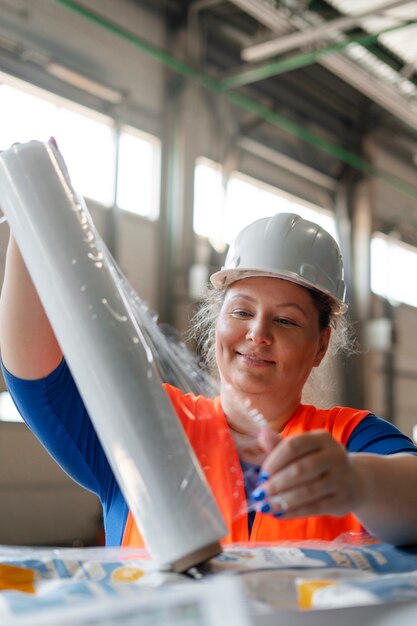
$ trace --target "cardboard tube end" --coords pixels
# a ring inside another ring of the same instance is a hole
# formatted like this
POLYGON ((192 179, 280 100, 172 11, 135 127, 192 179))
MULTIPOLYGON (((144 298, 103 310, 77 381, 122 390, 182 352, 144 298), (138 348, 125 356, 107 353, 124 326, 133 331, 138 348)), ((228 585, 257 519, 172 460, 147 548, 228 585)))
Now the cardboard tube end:
POLYGON ((222 548, 219 542, 215 542, 215 543, 208 545, 182 557, 174 562, 170 564, 170 570, 180 573, 184 572, 191 568, 200 564, 216 556, 222 552, 222 548))

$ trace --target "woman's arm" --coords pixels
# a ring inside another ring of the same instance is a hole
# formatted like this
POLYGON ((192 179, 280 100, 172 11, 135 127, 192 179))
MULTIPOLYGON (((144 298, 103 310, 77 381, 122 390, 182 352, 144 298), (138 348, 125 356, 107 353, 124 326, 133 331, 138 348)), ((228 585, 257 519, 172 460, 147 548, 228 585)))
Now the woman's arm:
POLYGON ((31 380, 45 377, 56 368, 62 358, 62 353, 17 246, 11 235, 6 258, 5 274, 0 301, 0 346, 3 363, 12 374, 18 377, 31 380))
POLYGON ((353 511, 358 518, 371 534, 386 542, 398 545, 417 545, 417 456, 413 454, 396 454, 388 456, 372 454, 358 453, 349 455, 356 484, 356 497, 357 503, 353 511))

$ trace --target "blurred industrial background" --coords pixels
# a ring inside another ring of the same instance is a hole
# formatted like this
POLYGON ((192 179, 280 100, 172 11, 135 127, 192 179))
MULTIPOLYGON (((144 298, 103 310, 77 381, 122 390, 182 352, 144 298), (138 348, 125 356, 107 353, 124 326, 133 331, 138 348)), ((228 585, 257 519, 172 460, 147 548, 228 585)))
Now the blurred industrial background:
MULTIPOLYGON (((417 429, 417 2, 400 0, 15 0, 0 0, 0 151, 17 142, 55 137, 66 161, 75 187, 84 195, 96 225, 132 286, 164 322, 184 332, 210 273, 221 265, 229 239, 247 222, 281 211, 292 211, 320 222, 338 239, 344 254, 352 323, 361 348, 356 355, 340 360, 338 370, 324 371, 316 402, 364 407, 397 424, 411 438, 417 429)), ((86 545, 100 543, 100 507, 95 497, 77 487, 57 467, 22 423, 17 421, 6 393, 0 395, 0 544, 86 545)), ((0 271, 2 275, 9 226, 0 224, 0 271)))

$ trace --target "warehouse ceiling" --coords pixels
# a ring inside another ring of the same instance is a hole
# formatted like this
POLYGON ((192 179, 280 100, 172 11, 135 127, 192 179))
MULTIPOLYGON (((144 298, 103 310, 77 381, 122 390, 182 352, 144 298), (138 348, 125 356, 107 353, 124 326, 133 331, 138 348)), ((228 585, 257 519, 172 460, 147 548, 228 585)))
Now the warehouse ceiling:
MULTIPOLYGON (((215 90, 230 94, 245 94, 267 108, 311 129, 319 129, 324 138, 337 138, 341 146, 360 154, 364 135, 376 128, 386 129, 395 140, 398 130, 410 138, 410 142, 398 142, 398 148, 406 153, 417 152, 417 0, 234 0, 130 0, 130 5, 152 10, 166 21, 169 37, 165 51, 180 59, 203 74, 216 79, 215 90)), ((99 15, 111 15, 112 3, 87 0, 35 0, 29 3, 24 0, 0 0, 0 16, 29 22, 30 15, 54 5, 62 8, 63 14, 74 7, 99 15)), ((37 45, 36 20, 32 19, 30 36, 37 45)), ((25 36, 28 49, 21 54, 32 54, 27 31, 25 36)), ((0 38, 0 49, 8 44, 7 38, 0 38)), ((115 10, 112 20, 117 24, 118 16, 115 10)))
MULTIPOLYGON (((14 63, 12 55, 27 63, 28 71, 21 76, 31 75, 41 86, 45 84, 39 69, 51 67, 50 59, 103 82, 109 77, 117 95, 138 87, 127 84, 129 71, 115 75, 105 70, 110 58, 93 49, 78 50, 71 26, 94 32, 100 29, 136 45, 167 68, 170 88, 176 88, 179 78, 199 83, 221 116, 222 101, 236 105, 236 135, 273 149, 321 176, 338 182, 348 167, 360 173, 369 173, 370 147, 376 141, 408 168, 408 182, 414 176, 417 157, 417 0, 182 0, 126 0, 123 5, 140 16, 144 7, 166 24, 165 44, 147 47, 146 37, 137 37, 133 19, 130 31, 117 11, 118 0, 0 0, 0 54, 4 68, 22 72, 14 63), (45 31, 48 24, 56 25, 57 19, 68 26, 68 37, 64 26, 56 31, 45 31), (40 12, 50 17, 50 22, 35 18, 40 12), (95 59, 86 62, 89 52, 95 59)), ((410 222, 417 232, 416 188, 398 180, 397 176, 388 182, 392 188, 402 188, 405 193, 401 217, 410 222)), ((386 222, 392 221, 394 199, 386 195, 380 209, 382 215, 386 204, 386 222)), ((155 110, 160 105, 155 97, 155 110)))
POLYGON ((235 88, 263 83, 265 91, 272 88, 284 74, 300 74, 318 80, 317 92, 321 86, 318 77, 332 75, 380 107, 417 131, 417 2, 408 0, 330 0, 214 0, 161 0, 160 4, 170 12, 173 26, 187 28, 189 39, 188 56, 204 69, 216 72, 224 78, 226 87, 235 88), (324 68, 325 72, 319 72, 318 68, 324 68))
MULTIPOLYGON (((148 4, 165 10, 172 32, 186 33, 182 56, 199 71, 216 78, 229 98, 242 96, 265 106, 270 115, 261 113, 245 119, 241 126, 241 133, 296 160, 338 180, 349 165, 356 171, 366 171, 372 143, 376 141, 390 155, 404 162, 409 178, 413 179, 417 158, 417 1, 405 0, 232 0, 162 0, 148 4)), ((416 203, 417 189, 404 187, 405 197, 401 210, 389 190, 378 198, 381 227, 409 223, 406 239, 416 243, 417 221, 416 203)), ((382 175, 389 186, 401 188, 401 180, 389 177, 389 161, 384 161, 382 175)))

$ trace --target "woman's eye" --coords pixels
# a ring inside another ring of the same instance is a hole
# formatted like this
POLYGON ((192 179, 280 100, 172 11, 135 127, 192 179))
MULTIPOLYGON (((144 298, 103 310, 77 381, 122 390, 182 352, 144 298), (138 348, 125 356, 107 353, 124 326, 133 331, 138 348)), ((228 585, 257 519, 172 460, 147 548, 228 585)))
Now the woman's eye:
POLYGON ((250 313, 244 310, 234 310, 233 312, 232 310, 232 315, 237 318, 245 318, 250 317, 250 313))
POLYGON ((279 325, 286 326, 293 326, 297 324, 292 320, 285 318, 283 318, 279 317, 281 318, 276 318, 276 320, 275 320, 279 325))

